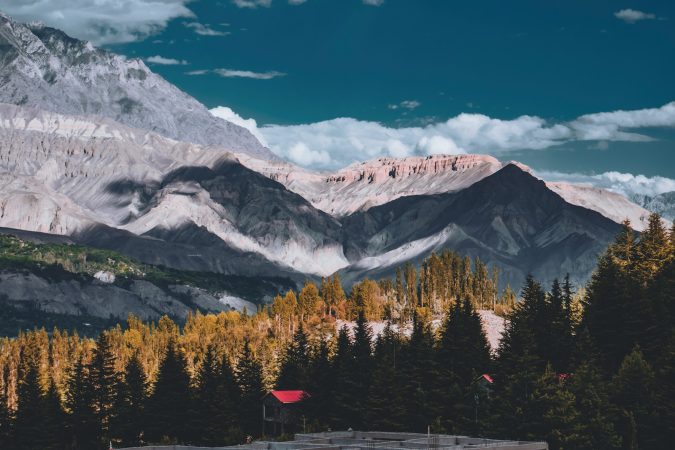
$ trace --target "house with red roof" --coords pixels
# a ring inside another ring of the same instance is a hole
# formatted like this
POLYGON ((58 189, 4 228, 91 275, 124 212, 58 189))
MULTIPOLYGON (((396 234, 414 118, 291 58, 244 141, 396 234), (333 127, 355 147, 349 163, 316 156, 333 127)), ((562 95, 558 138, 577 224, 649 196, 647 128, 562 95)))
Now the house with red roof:
POLYGON ((262 400, 263 414, 263 435, 274 436, 289 433, 294 433, 301 430, 302 423, 301 404, 310 396, 306 391, 298 390, 273 390, 264 396, 262 400))

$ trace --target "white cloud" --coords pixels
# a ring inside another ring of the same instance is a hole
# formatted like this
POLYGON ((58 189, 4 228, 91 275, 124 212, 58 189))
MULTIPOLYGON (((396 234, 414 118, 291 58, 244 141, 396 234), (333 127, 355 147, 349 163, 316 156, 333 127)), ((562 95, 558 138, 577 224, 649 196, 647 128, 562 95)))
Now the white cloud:
POLYGON ((186 27, 192 29, 196 34, 204 36, 225 36, 230 34, 230 32, 224 31, 215 30, 211 28, 207 25, 197 22, 190 22, 185 24, 186 27))
POLYGON ((384 2, 384 0, 362 0, 364 5, 378 6, 382 5, 384 2))
POLYGON ((536 175, 548 181, 563 181, 578 184, 588 185, 605 189, 621 194, 629 198, 634 198, 636 195, 641 196, 653 196, 667 192, 675 191, 675 180, 668 178, 659 176, 649 177, 642 175, 636 175, 612 171, 599 174, 592 174, 566 173, 550 171, 539 171, 536 175))
POLYGON ((409 110, 413 110, 421 106, 421 102, 420 102, 416 100, 405 100, 397 104, 390 104, 389 103, 388 108, 394 110, 401 108, 409 110))
POLYGON ((198 76, 213 73, 225 78, 247 78, 261 80, 268 80, 279 77, 283 77, 287 74, 277 71, 257 72, 245 70, 238 70, 219 68, 209 70, 203 69, 186 72, 187 75, 198 76))
POLYGON ((285 76, 286 74, 282 72, 275 71, 261 72, 256 72, 245 70, 219 69, 214 69, 213 72, 223 77, 230 78, 247 78, 263 80, 267 80, 279 77, 285 76))
POLYGON ((290 159, 301 166, 331 169, 345 166, 354 162, 385 156, 401 157, 414 155, 471 153, 506 154, 513 151, 528 149, 544 149, 571 141, 594 141, 605 147, 608 141, 640 141, 651 140, 648 136, 636 133, 635 129, 651 127, 675 127, 675 101, 662 107, 629 111, 619 111, 584 115, 570 122, 550 123, 537 116, 522 116, 509 120, 496 119, 480 114, 463 113, 445 121, 417 127, 391 128, 376 122, 359 120, 351 118, 339 118, 315 123, 285 126, 275 125, 264 126, 257 129, 269 148, 282 157, 290 159))
POLYGON ((20 22, 40 21, 49 26, 61 29, 71 36, 91 41, 96 44, 124 43, 143 39, 164 29, 170 20, 180 17, 194 17, 193 13, 186 6, 191 0, 3 0, 2 10, 20 22))
POLYGON ((172 58, 166 58, 159 55, 157 55, 146 58, 146 61, 152 64, 165 65, 186 65, 189 63, 184 60, 179 60, 172 58))
POLYGON ((292 5, 299 5, 304 3, 308 0, 288 0, 288 3, 292 5))
POLYGON ((220 106, 210 110, 211 114, 215 116, 226 120, 244 128, 250 131, 262 144, 266 146, 268 145, 263 135, 259 132, 256 120, 251 118, 249 119, 245 119, 233 111, 230 107, 220 106))
POLYGON ((614 15, 617 18, 627 23, 633 24, 639 21, 646 20, 651 20, 656 19, 656 15, 652 13, 648 13, 641 11, 632 9, 628 8, 630 9, 625 9, 615 12, 614 15))
POLYGON ((237 7, 242 8, 252 8, 250 9, 261 7, 267 7, 271 6, 272 0, 233 0, 233 2, 237 7))

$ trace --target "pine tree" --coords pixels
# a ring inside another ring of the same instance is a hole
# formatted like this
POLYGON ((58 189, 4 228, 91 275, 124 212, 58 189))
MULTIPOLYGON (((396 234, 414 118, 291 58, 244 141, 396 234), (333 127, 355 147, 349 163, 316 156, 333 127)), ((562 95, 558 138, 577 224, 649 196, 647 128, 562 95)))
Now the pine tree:
MULTIPOLYGON (((639 347, 635 347, 624 359, 617 374, 613 380, 614 398, 614 403, 625 412, 624 416, 634 421, 638 448, 657 448, 655 440, 658 435, 653 427, 657 422, 654 412, 655 397, 654 378, 654 373, 651 367, 644 357, 639 347)), ((630 441, 629 437, 624 434, 624 441, 630 441)))
POLYGON ((576 408, 575 397, 558 378, 554 370, 549 365, 543 375, 537 379, 531 399, 524 412, 525 422, 521 425, 525 436, 529 440, 546 440, 551 450, 558 450, 570 448, 578 448, 582 440, 582 423, 584 419, 576 408))
POLYGON ((32 450, 39 447, 44 444, 44 435, 41 421, 43 412, 42 395, 39 379, 39 368, 36 361, 29 359, 24 366, 20 368, 21 372, 17 391, 18 397, 18 404, 16 412, 15 427, 15 440, 17 449, 26 450, 32 450))
POLYGON ((575 397, 576 408, 579 412, 581 420, 579 432, 579 440, 575 448, 582 450, 610 450, 620 448, 620 439, 614 424, 616 413, 615 409, 610 402, 608 390, 608 383, 602 378, 601 373, 593 358, 589 358, 575 368, 573 375, 569 379, 569 389, 575 397))
MULTIPOLYGON (((645 242, 652 242, 652 244, 635 244, 633 231, 627 222, 605 254, 601 257, 588 289, 586 304, 582 325, 586 326, 604 358, 604 370, 608 373, 615 372, 624 357, 637 343, 649 350, 656 347, 655 341, 658 331, 657 323, 654 317, 654 303, 646 294, 651 276, 647 276, 644 267, 651 266, 654 256, 653 243, 657 238, 645 237, 645 242)), ((657 236, 661 232, 653 231, 657 236)))
POLYGON ((469 299, 462 301, 449 309, 441 331, 436 357, 440 378, 438 382, 443 387, 435 397, 446 429, 460 433, 479 432, 485 423, 479 423, 478 417, 486 418, 488 405, 486 392, 480 385, 477 377, 490 372, 491 364, 490 349, 481 324, 480 318, 469 299))
POLYGON ((3 371, 3 376, 0 385, 0 448, 10 448, 10 443, 13 442, 13 431, 12 427, 13 423, 13 415, 8 402, 9 371, 7 367, 3 371))
POLYGON ((422 432, 427 429, 428 425, 438 417, 438 409, 435 395, 437 391, 439 380, 433 345, 434 341, 429 324, 416 313, 413 317, 413 329, 410 339, 404 347, 401 353, 401 371, 399 372, 402 377, 400 384, 403 394, 407 400, 405 422, 412 432, 422 432))
POLYGON ((496 365, 497 370, 494 379, 494 430, 503 436, 516 438, 524 436, 523 426, 529 420, 525 415, 538 379, 545 370, 546 362, 540 355, 538 339, 544 332, 548 324, 541 322, 545 303, 544 293, 540 285, 528 276, 523 291, 523 299, 511 313, 500 343, 496 365))
POLYGON ((307 390, 308 382, 309 348, 308 339, 301 323, 300 324, 286 350, 282 358, 281 366, 276 385, 278 390, 307 390))
POLYGON ((387 431, 405 431, 405 415, 404 398, 400 396, 399 377, 397 373, 397 352, 400 352, 401 344, 400 340, 388 323, 377 341, 374 356, 374 366, 371 387, 366 405, 365 422, 367 429, 387 431))
POLYGON ((158 442, 167 440, 173 442, 186 442, 189 436, 188 413, 190 409, 191 394, 190 389, 190 380, 187 370, 185 361, 174 339, 169 342, 164 358, 161 363, 153 391, 147 403, 147 424, 146 433, 148 442, 158 442))
POLYGON ((39 447, 42 450, 60 450, 64 449, 66 445, 67 437, 64 431, 66 423, 66 417, 61 402, 61 397, 52 378, 50 378, 48 389, 41 400, 42 405, 41 409, 42 411, 41 432, 43 439, 39 447))
MULTIPOLYGON (((567 373, 569 366, 571 356, 570 351, 573 347, 573 340, 569 310, 565 306, 568 301, 567 295, 556 278, 552 285, 551 291, 548 297, 547 307, 548 311, 548 330, 545 341, 541 347, 548 350, 545 357, 552 365, 554 370, 558 373, 567 373)), ((567 285, 564 290, 570 289, 567 285)), ((568 279, 565 283, 569 283, 568 279)))
POLYGON ((323 425, 328 424, 330 413, 333 407, 333 394, 332 390, 336 382, 334 373, 331 369, 331 363, 329 358, 330 350, 327 340, 323 338, 319 338, 317 343, 313 347, 309 365, 307 390, 310 395, 304 402, 303 409, 303 413, 310 418, 311 424, 314 429, 321 429, 323 425))
POLYGON ((644 286, 660 271, 669 258, 669 236, 662 222, 661 218, 658 214, 652 213, 649 217, 647 227, 640 236, 639 242, 636 246, 636 265, 635 270, 638 281, 644 286))
POLYGON ((148 384, 138 352, 130 358, 125 367, 124 376, 118 380, 114 412, 111 422, 111 433, 123 446, 141 446, 144 427, 148 384))
POLYGON ((354 428, 352 415, 353 409, 352 383, 350 378, 354 376, 354 354, 352 349, 352 345, 347 328, 344 326, 339 330, 336 342, 336 348, 334 356, 331 362, 331 371, 334 375, 335 383, 332 387, 332 409, 328 410, 329 417, 328 424, 332 429, 346 429, 350 427, 354 428))
POLYGON ((99 426, 98 437, 100 442, 107 443, 110 439, 109 430, 116 390, 119 381, 119 377, 115 370, 115 357, 110 336, 107 332, 103 332, 99 336, 97 340, 89 370, 89 375, 92 385, 94 393, 94 406, 99 426))
POLYGON ((298 296, 298 306, 301 322, 305 321, 312 313, 316 311, 318 305, 320 304, 321 300, 318 289, 314 283, 309 281, 306 281, 298 296))
POLYGON ((474 373, 481 374, 489 372, 491 365, 490 349, 478 314, 473 307, 472 303, 467 298, 463 301, 450 308, 441 331, 438 349, 438 360, 440 368, 458 377, 459 381, 464 387, 472 383, 474 373))
POLYGON ((242 425, 242 429, 245 434, 252 436, 260 436, 262 432, 262 421, 261 417, 262 405, 261 400, 265 393, 261 364, 254 356, 251 350, 250 342, 246 340, 237 364, 235 374, 241 393, 241 399, 240 416, 242 425))
POLYGON ((226 359, 219 360, 213 347, 209 346, 204 360, 197 374, 195 382, 196 386, 194 397, 193 408, 191 412, 193 441, 203 446, 215 446, 228 444, 232 438, 229 434, 237 428, 236 419, 236 410, 238 406, 238 397, 235 393, 236 385, 233 378, 232 370, 226 359))
POLYGON ((94 408, 94 390, 89 375, 89 371, 83 355, 82 354, 71 371, 67 383, 65 404, 69 414, 68 421, 68 427, 69 433, 72 438, 72 448, 82 450, 97 448, 99 444, 97 437, 97 429, 96 412, 94 408))

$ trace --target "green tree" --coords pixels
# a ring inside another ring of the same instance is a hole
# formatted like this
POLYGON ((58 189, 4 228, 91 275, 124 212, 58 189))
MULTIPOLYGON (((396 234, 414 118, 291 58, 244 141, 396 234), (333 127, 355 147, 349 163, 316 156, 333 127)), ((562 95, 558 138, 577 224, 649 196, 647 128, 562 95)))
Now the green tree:
POLYGON ((32 450, 44 444, 44 435, 42 426, 43 412, 42 394, 39 379, 39 368, 36 361, 30 360, 25 362, 24 366, 20 368, 21 372, 17 392, 18 396, 17 400, 18 404, 16 412, 15 427, 15 442, 18 449, 32 450))
POLYGON ((123 446, 138 446, 142 444, 143 440, 144 423, 146 419, 145 412, 147 397, 148 383, 138 352, 130 358, 125 367, 124 376, 119 379, 117 388, 114 413, 111 423, 111 434, 116 437, 123 446))
POLYGON ((539 377, 524 415, 526 420, 523 426, 527 438, 533 440, 541 439, 546 440, 551 450, 558 450, 570 448, 578 448, 582 440, 582 423, 583 419, 576 407, 574 395, 567 389, 549 364, 543 375, 539 377))
POLYGON ((148 401, 147 406, 148 415, 146 420, 147 426, 146 430, 147 441, 155 443, 160 441, 181 442, 186 442, 189 436, 189 430, 188 413, 190 409, 191 394, 190 389, 190 379, 187 371, 185 359, 173 338, 169 343, 164 357, 160 365, 153 391, 148 401))
POLYGON ((400 350, 402 345, 399 338, 393 331, 389 323, 377 340, 374 355, 374 365, 371 386, 366 404, 365 424, 368 429, 387 431, 403 431, 405 427, 405 418, 406 410, 403 399, 400 394, 399 379, 397 372, 397 354, 400 350))
POLYGON ((263 379, 262 367, 258 359, 253 354, 248 339, 244 344, 243 350, 239 358, 236 368, 235 374, 241 393, 241 400, 240 415, 243 432, 254 437, 262 435, 262 405, 261 400, 266 392, 263 379))
POLYGON ((68 425, 69 433, 72 439, 71 447, 75 449, 85 450, 97 448, 100 443, 97 441, 97 429, 96 412, 94 408, 94 390, 90 379, 88 367, 82 354, 70 372, 67 383, 65 403, 66 408, 69 414, 68 419, 68 425))
POLYGON ((238 405, 237 389, 232 370, 227 359, 218 360, 214 346, 209 346, 204 360, 197 374, 195 382, 196 386, 194 395, 195 399, 191 413, 192 418, 193 442, 206 446, 214 446, 237 443, 231 439, 239 437, 232 431, 237 429, 236 413, 238 405))
MULTIPOLYGON (((617 374, 613 379, 614 403, 625 412, 624 416, 629 422, 634 421, 635 427, 635 435, 639 448, 656 448, 658 444, 654 441, 657 436, 654 426, 657 422, 654 412, 655 397, 654 386, 655 381, 653 369, 645 359, 639 347, 635 347, 624 359, 617 374)), ((624 443, 632 441, 631 435, 624 434, 624 443)), ((632 427, 625 427, 626 432, 632 432, 632 427)))
POLYGON ((579 433, 579 440, 576 446, 579 450, 610 450, 620 448, 621 441, 614 424, 616 413, 615 408, 610 402, 608 390, 608 384, 603 377, 593 358, 589 358, 579 366, 575 368, 573 375, 569 378, 568 385, 570 392, 574 395, 576 406, 581 418, 579 433))
POLYGON ((119 377, 115 370, 115 364, 116 360, 109 332, 104 332, 99 335, 97 340, 89 370, 89 376, 92 386, 94 394, 94 407, 99 427, 98 436, 101 443, 107 443, 110 439, 109 430, 116 390, 119 381, 119 377))
POLYGON ((9 371, 7 367, 3 372, 2 383, 0 383, 0 448, 9 448, 11 442, 13 442, 12 428, 13 422, 13 415, 10 409, 8 399, 8 391, 9 371))
POLYGON ((276 385, 278 390, 307 390, 309 373, 308 375, 310 360, 308 338, 301 323, 294 335, 292 340, 287 347, 282 358, 281 366, 276 385))
POLYGON ((40 449, 51 450, 60 450, 64 449, 66 445, 67 437, 64 431, 66 423, 66 417, 61 402, 61 397, 52 378, 50 378, 48 388, 42 399, 42 419, 40 423, 43 440, 39 447, 40 449))

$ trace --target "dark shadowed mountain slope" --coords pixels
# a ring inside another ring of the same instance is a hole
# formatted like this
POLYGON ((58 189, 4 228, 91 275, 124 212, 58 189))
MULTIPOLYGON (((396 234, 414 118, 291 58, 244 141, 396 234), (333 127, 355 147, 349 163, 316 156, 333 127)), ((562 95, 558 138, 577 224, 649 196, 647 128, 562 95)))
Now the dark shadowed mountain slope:
POLYGON ((431 252, 449 248, 468 255, 480 257, 484 262, 501 267, 503 271, 501 284, 509 283, 513 286, 519 286, 528 272, 544 282, 569 273, 574 281, 583 282, 590 276, 597 258, 619 229, 619 225, 596 212, 569 204, 546 187, 545 183, 514 165, 508 165, 496 173, 457 193, 406 197, 349 217, 343 220, 344 234, 348 237, 345 254, 355 263, 345 270, 346 279, 355 280, 363 276, 390 276, 397 265, 407 262, 418 262, 431 252))

